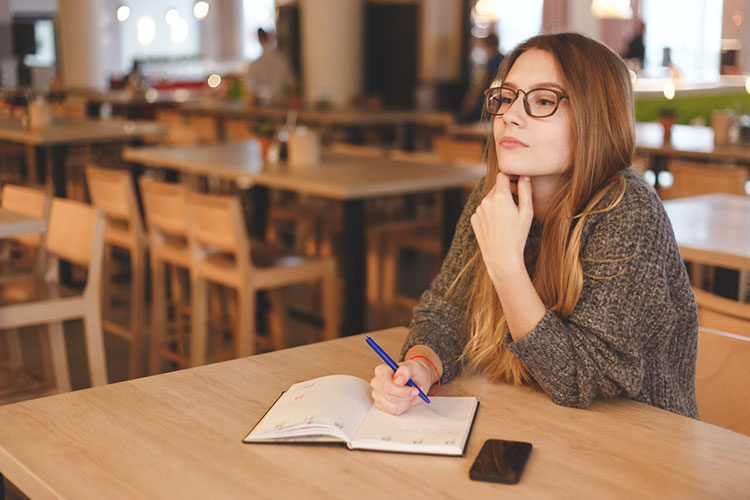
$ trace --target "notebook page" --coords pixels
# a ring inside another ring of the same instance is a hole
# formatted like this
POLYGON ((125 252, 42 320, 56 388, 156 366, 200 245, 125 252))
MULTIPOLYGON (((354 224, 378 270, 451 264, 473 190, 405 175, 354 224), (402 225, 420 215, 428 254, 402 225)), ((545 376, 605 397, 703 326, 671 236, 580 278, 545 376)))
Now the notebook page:
POLYGON ((332 375, 294 384, 285 392, 245 439, 250 441, 325 434, 336 436, 348 441, 355 433, 360 424, 372 406, 369 383, 359 378, 346 375, 332 375))
POLYGON ((353 439, 350 447, 391 451, 461 455, 469 433, 478 401, 472 397, 432 397, 432 405, 422 404, 409 408, 403 415, 390 415, 373 407, 366 417, 353 439))

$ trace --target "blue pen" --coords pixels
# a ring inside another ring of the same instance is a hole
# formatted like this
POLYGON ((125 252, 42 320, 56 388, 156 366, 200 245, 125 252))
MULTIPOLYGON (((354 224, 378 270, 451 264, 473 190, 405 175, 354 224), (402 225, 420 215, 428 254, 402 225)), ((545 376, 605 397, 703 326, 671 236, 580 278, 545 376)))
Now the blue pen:
MULTIPOLYGON (((366 342, 383 360, 394 372, 398 369, 398 365, 393 361, 371 337, 366 336, 366 342)), ((428 404, 432 404, 428 398, 418 386, 410 378, 405 385, 407 385, 416 388, 419 392, 419 397, 423 400, 428 404)))

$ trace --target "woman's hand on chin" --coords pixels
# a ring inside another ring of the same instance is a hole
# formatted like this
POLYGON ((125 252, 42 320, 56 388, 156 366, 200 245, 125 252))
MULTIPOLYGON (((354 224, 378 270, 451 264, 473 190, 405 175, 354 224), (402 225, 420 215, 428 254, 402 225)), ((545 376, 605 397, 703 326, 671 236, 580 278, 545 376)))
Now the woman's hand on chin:
POLYGON ((529 176, 519 176, 517 187, 518 204, 514 201, 511 189, 511 176, 499 172, 494 186, 485 197, 471 218, 471 223, 486 266, 490 277, 494 283, 502 282, 505 275, 516 272, 524 266, 523 252, 534 215, 531 182, 529 176))

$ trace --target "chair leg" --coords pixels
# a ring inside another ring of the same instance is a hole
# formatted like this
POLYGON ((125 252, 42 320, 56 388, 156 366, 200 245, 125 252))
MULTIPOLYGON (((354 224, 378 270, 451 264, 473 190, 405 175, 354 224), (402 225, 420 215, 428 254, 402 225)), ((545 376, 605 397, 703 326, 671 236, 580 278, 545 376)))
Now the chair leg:
POLYGON ((190 366, 199 366, 205 364, 206 360, 208 329, 208 283, 204 278, 197 277, 192 284, 192 318, 190 348, 190 366))
POLYGON ((272 343, 273 349, 278 350, 288 347, 288 340, 286 322, 286 317, 285 302, 282 297, 283 291, 279 289, 276 289, 267 291, 271 307, 269 322, 270 335, 272 343))
POLYGON ((256 289, 242 288, 237 291, 239 310, 238 332, 236 337, 237 347, 237 357, 242 357, 249 356, 255 353, 256 341, 255 316, 255 311, 256 289))
POLYGON ((397 285, 396 280, 398 252, 396 245, 390 242, 385 242, 383 246, 382 275, 382 311, 381 328, 392 326, 391 322, 394 310, 396 290, 397 285))
POLYGON ((21 368, 23 365, 23 359, 19 331, 17 328, 11 328, 4 330, 8 354, 8 366, 13 370, 21 368))
POLYGON ((109 317, 109 312, 114 288, 112 285, 111 281, 114 274, 114 260, 113 255, 114 247, 105 242, 103 250, 104 260, 103 260, 101 284, 101 306, 102 316, 106 318, 109 317))
POLYGON ((143 307, 145 299, 144 276, 145 272, 144 261, 145 256, 143 247, 130 248, 131 262, 131 273, 130 322, 129 326, 132 337, 129 365, 129 378, 136 378, 143 375, 143 363, 145 340, 145 334, 143 322, 143 307))
POLYGON ((48 325, 49 341, 50 345, 54 376, 58 392, 69 392, 71 389, 70 375, 67 358, 63 326, 62 322, 53 322, 48 325))
POLYGON ((161 358, 161 350, 165 348, 166 316, 166 291, 165 280, 166 266, 152 257, 152 302, 150 344, 150 357, 149 374, 155 374, 160 372, 161 358))
POLYGON ((323 302, 322 306, 325 325, 324 324, 323 339, 328 340, 339 337, 340 333, 339 331, 340 327, 339 323, 340 313, 338 305, 338 294, 336 265, 334 261, 329 261, 326 266, 326 271, 323 276, 321 283, 323 302))
POLYGON ((382 324, 382 282, 381 258, 382 252, 382 237, 380 233, 372 230, 368 236, 366 256, 366 270, 367 324, 368 330, 377 330, 382 324))
POLYGON ((108 378, 103 338, 101 311, 97 302, 98 297, 92 297, 86 308, 87 312, 84 319, 86 349, 88 358, 91 382, 92 386, 104 385, 108 383, 108 378))

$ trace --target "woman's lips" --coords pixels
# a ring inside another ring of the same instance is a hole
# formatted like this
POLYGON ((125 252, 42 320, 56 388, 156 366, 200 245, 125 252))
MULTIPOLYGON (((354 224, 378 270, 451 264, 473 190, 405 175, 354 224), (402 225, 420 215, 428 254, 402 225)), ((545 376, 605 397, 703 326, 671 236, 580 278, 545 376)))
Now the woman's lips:
POLYGON ((528 145, 515 138, 507 136, 503 136, 500 141, 500 146, 507 149, 528 148, 528 145))

